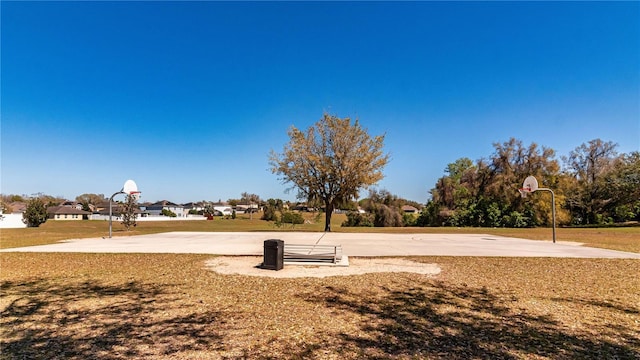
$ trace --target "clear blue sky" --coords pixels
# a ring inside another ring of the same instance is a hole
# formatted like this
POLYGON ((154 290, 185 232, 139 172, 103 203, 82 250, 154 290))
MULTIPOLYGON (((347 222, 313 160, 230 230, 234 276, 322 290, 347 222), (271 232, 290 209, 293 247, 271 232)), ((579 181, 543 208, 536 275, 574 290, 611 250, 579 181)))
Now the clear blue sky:
POLYGON ((619 152, 640 151, 640 2, 560 2, 513 3, 505 2, 319 2, 1 2, 1 192, 5 194, 32 194, 38 192, 72 198, 83 193, 113 194, 128 178, 137 181, 144 202, 166 199, 176 202, 238 198, 245 191, 267 198, 295 199, 269 170, 268 151, 282 151, 290 125, 305 129, 319 119, 325 111, 338 116, 358 118, 371 135, 386 133, 385 149, 392 156, 379 187, 402 197, 423 203, 447 164, 461 157, 477 158, 491 156, 494 143, 516 138, 555 149, 559 156, 594 138, 619 143, 619 152))

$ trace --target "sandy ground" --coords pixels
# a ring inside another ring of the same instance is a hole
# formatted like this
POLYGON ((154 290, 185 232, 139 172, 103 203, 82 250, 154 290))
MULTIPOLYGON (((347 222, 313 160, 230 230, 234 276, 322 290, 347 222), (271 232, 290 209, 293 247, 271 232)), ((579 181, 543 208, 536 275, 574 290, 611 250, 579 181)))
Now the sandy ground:
POLYGON ((344 276, 383 272, 408 272, 426 275, 438 275, 441 270, 437 264, 426 264, 398 258, 349 258, 349 266, 305 265, 294 265, 286 264, 282 270, 266 270, 260 268, 263 258, 256 256, 220 256, 206 262, 207 268, 221 274, 233 274, 279 278, 314 277, 322 278, 333 276, 344 276))

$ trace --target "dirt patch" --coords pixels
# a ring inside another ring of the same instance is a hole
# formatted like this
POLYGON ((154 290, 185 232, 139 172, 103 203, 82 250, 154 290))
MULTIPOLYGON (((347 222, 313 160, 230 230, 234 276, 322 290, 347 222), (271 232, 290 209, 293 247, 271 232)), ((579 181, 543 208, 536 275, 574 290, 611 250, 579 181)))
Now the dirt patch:
POLYGON ((335 276, 362 275, 360 274, 387 272, 406 272, 427 275, 438 275, 442 269, 436 264, 427 264, 399 258, 349 258, 349 266, 305 265, 295 265, 285 264, 284 268, 278 271, 261 269, 262 257, 254 256, 237 256, 233 257, 217 257, 206 262, 207 268, 221 274, 232 274, 281 278, 315 277, 320 278, 335 276))

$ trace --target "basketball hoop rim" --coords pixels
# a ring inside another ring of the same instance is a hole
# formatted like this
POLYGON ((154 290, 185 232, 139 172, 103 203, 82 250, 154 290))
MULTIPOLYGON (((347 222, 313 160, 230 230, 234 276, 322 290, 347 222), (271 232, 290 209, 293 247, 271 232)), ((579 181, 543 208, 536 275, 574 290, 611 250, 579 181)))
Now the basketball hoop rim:
POLYGON ((532 192, 531 189, 532 188, 519 188, 518 190, 521 195, 523 198, 527 196, 526 195, 532 192))
POLYGON ((128 193, 128 196, 133 197, 137 200, 141 197, 140 196, 141 192, 139 191, 132 191, 128 193))

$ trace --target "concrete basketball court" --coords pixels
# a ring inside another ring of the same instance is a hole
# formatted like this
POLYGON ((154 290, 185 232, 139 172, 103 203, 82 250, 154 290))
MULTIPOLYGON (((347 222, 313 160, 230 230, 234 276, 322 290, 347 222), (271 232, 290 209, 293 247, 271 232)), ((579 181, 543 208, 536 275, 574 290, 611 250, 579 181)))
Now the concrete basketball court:
POLYGON ((640 259, 640 254, 588 247, 583 246, 579 243, 542 241, 478 234, 411 234, 288 232, 170 232, 158 234, 120 237, 65 240, 55 244, 6 249, 1 252, 71 252, 94 253, 187 253, 225 255, 246 255, 261 256, 263 252, 263 241, 270 239, 279 239, 291 244, 342 245, 344 255, 351 257, 409 256, 464 256, 539 257, 604 258, 623 258, 640 259))

